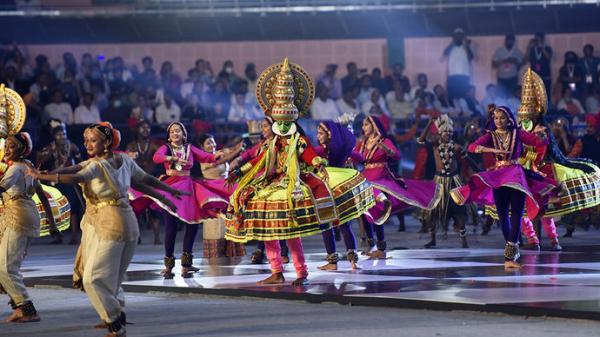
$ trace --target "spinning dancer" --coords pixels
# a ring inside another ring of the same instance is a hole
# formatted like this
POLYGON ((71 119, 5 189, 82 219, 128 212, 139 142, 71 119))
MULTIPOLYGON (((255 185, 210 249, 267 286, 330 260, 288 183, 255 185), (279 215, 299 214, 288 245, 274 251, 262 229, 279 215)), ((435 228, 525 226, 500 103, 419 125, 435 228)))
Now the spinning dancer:
POLYGON ((323 230, 331 228, 331 224, 345 223, 363 214, 373 203, 372 190, 363 177, 355 170, 326 167, 326 160, 318 156, 306 137, 301 134, 296 123, 299 115, 307 112, 314 97, 314 87, 307 73, 299 66, 288 62, 287 57, 282 63, 270 66, 261 75, 257 83, 257 99, 265 113, 274 120, 273 131, 276 136, 268 142, 268 147, 260 155, 230 174, 230 182, 238 180, 238 185, 232 196, 228 210, 226 239, 241 242, 253 240, 265 241, 267 255, 273 274, 258 284, 277 284, 285 282, 278 240, 286 239, 292 256, 297 278, 291 285, 299 286, 307 283, 307 272, 300 237, 315 234, 323 230))

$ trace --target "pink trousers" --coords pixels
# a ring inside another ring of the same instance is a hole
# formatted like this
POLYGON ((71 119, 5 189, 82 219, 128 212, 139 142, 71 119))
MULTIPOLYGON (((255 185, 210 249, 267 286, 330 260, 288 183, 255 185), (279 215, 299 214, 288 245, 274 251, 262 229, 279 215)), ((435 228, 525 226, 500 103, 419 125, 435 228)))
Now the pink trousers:
MULTIPOLYGON (((296 272, 298 278, 304 278, 308 276, 307 268, 305 262, 304 254, 302 244, 300 238, 286 240, 289 251, 291 255, 296 272)), ((272 273, 276 273, 283 272, 283 265, 281 255, 281 249, 278 239, 273 241, 265 241, 265 245, 266 255, 271 266, 272 273)))
MULTIPOLYGON (((527 217, 522 217, 522 233, 526 236, 528 243, 539 244, 539 240, 534 229, 533 222, 527 217)), ((558 235, 556 231, 556 227, 553 218, 542 218, 541 222, 545 232, 550 240, 554 241, 558 239, 558 235)))

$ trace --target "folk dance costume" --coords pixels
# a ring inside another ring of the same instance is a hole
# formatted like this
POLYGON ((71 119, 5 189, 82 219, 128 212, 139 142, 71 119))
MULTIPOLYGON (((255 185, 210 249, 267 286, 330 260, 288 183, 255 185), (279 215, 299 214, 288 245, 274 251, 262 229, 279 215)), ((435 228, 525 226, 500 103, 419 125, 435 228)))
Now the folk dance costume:
POLYGON ((442 198, 436 207, 430 211, 426 211, 424 215, 425 223, 428 224, 431 237, 430 243, 425 244, 425 248, 431 248, 436 246, 436 231, 437 227, 447 228, 450 219, 454 219, 454 227, 458 229, 461 242, 463 248, 468 248, 466 237, 466 226, 467 208, 463 205, 458 205, 450 198, 450 191, 454 188, 460 187, 464 185, 463 181, 460 175, 458 162, 463 156, 462 146, 454 143, 452 139, 454 129, 452 120, 446 115, 442 115, 436 119, 434 123, 430 120, 423 133, 418 140, 419 143, 424 143, 430 130, 431 125, 434 124, 438 134, 437 140, 433 141, 433 158, 435 163, 436 171, 434 181, 441 189, 442 198))
POLYGON ((57 173, 41 174, 33 170, 31 175, 46 180, 62 183, 78 183, 83 185, 83 190, 86 201, 86 207, 82 222, 83 236, 76 260, 74 279, 74 284, 82 288, 87 294, 92 305, 110 332, 105 336, 126 336, 125 330, 124 299, 121 285, 126 276, 126 272, 135 250, 139 233, 137 220, 128 200, 128 192, 132 183, 136 189, 146 193, 168 205, 173 205, 149 186, 156 186, 178 196, 178 192, 145 173, 130 157, 122 153, 113 153, 111 149, 118 148, 121 134, 108 123, 100 123, 88 127, 85 132, 86 146, 92 158, 73 167, 74 174, 63 174, 57 173))
POLYGON ((519 248, 520 226, 524 208, 527 204, 527 215, 531 218, 535 218, 542 209, 545 202, 555 191, 556 187, 555 182, 529 171, 526 172, 518 160, 522 153, 524 144, 539 148, 548 144, 548 140, 543 140, 519 128, 516 120, 509 108, 492 106, 489 110, 487 129, 486 133, 468 146, 468 151, 476 153, 495 153, 496 164, 487 171, 475 174, 467 185, 452 190, 451 195, 455 202, 460 205, 471 202, 487 205, 495 205, 506 243, 504 255, 506 268, 520 267, 516 260, 520 257, 519 248))
MULTIPOLYGON (((165 268, 161 273, 168 278, 173 277, 172 269, 175 265, 174 248, 179 221, 185 222, 185 232, 183 242, 183 252, 181 256, 182 276, 189 277, 191 273, 200 270, 193 266, 193 245, 199 229, 199 223, 207 219, 216 218, 227 208, 227 200, 233 190, 227 187, 224 179, 210 180, 203 180, 195 179, 190 176, 190 171, 195 161, 202 163, 216 163, 217 159, 214 155, 201 150, 187 142, 187 131, 182 123, 175 122, 168 125, 167 132, 169 139, 168 144, 160 146, 152 158, 156 164, 163 164, 167 175, 160 177, 165 183, 175 189, 188 193, 178 200, 166 194, 163 195, 177 206, 177 211, 172 211, 169 207, 158 200, 152 200, 164 210, 165 235, 164 240, 165 253, 164 262, 165 268), (173 137, 179 137, 180 145, 176 144, 173 137)), ((149 197, 135 191, 131 191, 131 198, 135 200, 149 197)))
MULTIPOLYGON (((328 160, 328 164, 333 167, 345 167, 354 147, 356 143, 355 137, 346 125, 331 121, 325 121, 319 124, 317 137, 321 145, 315 148, 318 155, 328 160)), ((351 264, 353 269, 357 269, 358 256, 356 252, 356 240, 351 227, 351 223, 348 222, 344 223, 340 223, 338 227, 343 238, 347 251, 346 257, 351 264)), ((339 260, 339 256, 336 250, 336 244, 333 229, 329 229, 322 232, 323 239, 326 247, 328 264, 318 268, 322 270, 337 270, 337 264, 339 260)))
POLYGON ((332 224, 345 223, 363 214, 373 203, 372 189, 356 170, 326 167, 326 160, 318 156, 306 137, 299 132, 296 123, 300 112, 306 114, 314 97, 314 87, 308 75, 300 66, 288 62, 287 57, 283 63, 270 66, 261 75, 257 83, 257 98, 266 115, 270 115, 275 122, 272 129, 276 135, 268 144, 268 149, 230 175, 230 181, 238 180, 238 185, 231 198, 226 221, 227 230, 225 238, 238 242, 256 240, 265 241, 267 256, 271 265, 272 275, 259 284, 283 283, 284 279, 278 240, 286 239, 292 256, 297 277, 293 285, 306 285, 308 275, 300 238, 331 228, 332 224))
MULTIPOLYGON (((524 129, 530 131, 539 126, 542 130, 537 134, 540 139, 549 139, 549 144, 538 151, 534 148, 525 146, 520 161, 525 167, 530 168, 551 179, 555 179, 562 189, 556 198, 551 198, 540 221, 552 245, 552 249, 558 251, 562 249, 559 243, 555 224, 554 217, 568 214, 600 205, 600 168, 586 159, 576 159, 570 160, 566 158, 559 148, 551 132, 544 121, 544 115, 547 110, 547 98, 543 82, 539 76, 529 69, 522 80, 522 102, 517 115, 518 121, 524 129)), ((539 241, 532 222, 529 218, 523 217, 523 231, 530 245, 535 249, 539 249, 539 241)))
POLYGON ((352 154, 353 161, 364 164, 363 175, 373 187, 376 203, 365 215, 366 220, 365 229, 368 239, 368 243, 371 250, 368 254, 373 258, 384 258, 386 245, 383 225, 391 214, 396 214, 412 206, 427 210, 431 210, 437 205, 441 198, 441 190, 434 182, 396 178, 387 164, 391 160, 400 160, 400 152, 387 137, 383 126, 377 117, 369 116, 363 121, 363 131, 365 138, 357 144, 352 154), (377 236, 377 245, 374 240, 373 229, 377 236))

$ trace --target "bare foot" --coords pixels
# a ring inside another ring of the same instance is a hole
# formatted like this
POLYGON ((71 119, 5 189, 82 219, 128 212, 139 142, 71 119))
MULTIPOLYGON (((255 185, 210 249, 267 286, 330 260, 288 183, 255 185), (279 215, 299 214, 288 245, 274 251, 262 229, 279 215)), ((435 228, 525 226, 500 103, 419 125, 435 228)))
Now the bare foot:
POLYGON ((518 263, 515 261, 505 261, 504 264, 505 269, 520 269, 522 266, 518 263))
POLYGON ((384 259, 386 258, 386 254, 385 251, 376 250, 369 255, 369 259, 371 260, 384 259))
POLYGON ((285 283, 285 279, 282 273, 281 272, 279 273, 275 273, 263 280, 257 282, 258 285, 264 285, 281 284, 285 283))
POLYGON ((336 271, 337 269, 337 263, 328 263, 328 264, 321 266, 318 267, 319 270, 330 271, 336 271))

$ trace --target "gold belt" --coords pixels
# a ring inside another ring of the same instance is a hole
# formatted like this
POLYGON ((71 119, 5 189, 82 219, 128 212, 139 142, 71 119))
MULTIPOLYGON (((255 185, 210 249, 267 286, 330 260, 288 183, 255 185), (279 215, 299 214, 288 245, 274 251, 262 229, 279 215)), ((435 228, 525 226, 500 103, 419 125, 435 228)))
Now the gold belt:
POLYGON ((91 206, 92 206, 97 209, 108 206, 117 206, 120 204, 120 200, 122 199, 107 199, 103 200, 100 200, 96 202, 90 202, 91 206))
POLYGON ((365 165, 365 169, 378 168, 383 168, 387 166, 387 164, 385 163, 369 163, 365 165))
POLYGON ((190 171, 188 170, 181 171, 169 169, 166 170, 166 175, 169 176, 190 176, 190 171))
POLYGON ((494 166, 493 166, 488 170, 493 170, 516 164, 518 164, 520 163, 516 160, 504 160, 500 161, 497 161, 494 166))

